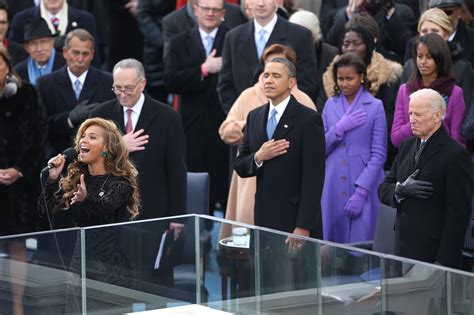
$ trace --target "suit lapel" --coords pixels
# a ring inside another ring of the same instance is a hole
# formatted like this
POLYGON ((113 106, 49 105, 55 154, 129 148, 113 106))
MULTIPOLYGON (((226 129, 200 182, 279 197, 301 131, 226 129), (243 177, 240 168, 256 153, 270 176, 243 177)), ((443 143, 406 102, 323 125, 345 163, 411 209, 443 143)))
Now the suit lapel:
POLYGON ((203 45, 202 39, 200 35, 198 27, 195 27, 189 38, 188 43, 190 46, 188 51, 193 52, 191 51, 195 51, 194 47, 196 47, 195 45, 196 43, 199 51, 200 59, 201 60, 206 60, 206 53, 205 48, 203 45))
POLYGON ((286 135, 292 128, 294 124, 294 117, 296 116, 297 110, 298 110, 296 101, 293 96, 290 96, 290 100, 285 110, 276 127, 273 137, 275 140, 282 139, 286 136, 286 135))
POLYGON ((64 100, 65 104, 70 105, 71 108, 75 106, 78 103, 75 96, 71 81, 67 72, 67 68, 66 66, 61 69, 56 78, 56 84, 62 88, 57 89, 59 93, 64 100))
POLYGON ((262 110, 259 111, 259 115, 257 117, 256 125, 258 129, 258 142, 259 146, 268 140, 267 137, 266 128, 268 117, 269 108, 270 104, 268 103, 265 105, 263 105, 262 110))
MULTIPOLYGON (((440 130, 434 134, 432 139, 428 141, 424 150, 420 156, 417 163, 415 164, 415 168, 418 169, 423 167, 435 154, 441 150, 449 136, 443 126, 441 126, 442 130, 440 130)), ((416 141, 414 146, 416 149, 416 141)))
POLYGON ((254 35, 254 28, 253 21, 250 21, 240 35, 239 42, 240 40, 240 46, 239 44, 241 54, 244 58, 242 60, 247 62, 249 66, 253 69, 256 64, 258 63, 257 52, 254 35))
MULTIPOLYGON (((147 130, 149 126, 156 117, 156 111, 153 110, 152 106, 154 106, 149 103, 149 98, 145 93, 145 99, 137 124, 135 128, 135 131, 141 129, 147 130)), ((122 120, 123 122, 123 117, 122 120)))
POLYGON ((278 16, 277 21, 273 30, 265 46, 265 48, 271 46, 272 44, 279 43, 286 43, 287 36, 288 30, 287 31, 288 26, 282 18, 278 16))
POLYGON ((97 88, 97 79, 95 71, 96 70, 91 67, 90 67, 87 74, 86 78, 84 82, 84 85, 81 91, 78 102, 80 102, 93 99, 93 97, 97 88))

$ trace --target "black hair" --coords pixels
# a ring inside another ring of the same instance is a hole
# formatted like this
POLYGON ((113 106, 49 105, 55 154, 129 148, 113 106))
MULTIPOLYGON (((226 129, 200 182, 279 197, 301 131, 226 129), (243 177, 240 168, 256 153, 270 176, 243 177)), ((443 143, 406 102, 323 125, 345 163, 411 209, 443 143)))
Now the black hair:
POLYGON ((367 66, 358 54, 354 52, 348 52, 343 54, 337 58, 333 65, 333 71, 334 89, 336 94, 340 92, 337 83, 337 72, 339 68, 344 66, 353 67, 359 75, 364 75, 364 80, 362 84, 364 89, 368 90, 370 86, 370 82, 367 78, 367 66))

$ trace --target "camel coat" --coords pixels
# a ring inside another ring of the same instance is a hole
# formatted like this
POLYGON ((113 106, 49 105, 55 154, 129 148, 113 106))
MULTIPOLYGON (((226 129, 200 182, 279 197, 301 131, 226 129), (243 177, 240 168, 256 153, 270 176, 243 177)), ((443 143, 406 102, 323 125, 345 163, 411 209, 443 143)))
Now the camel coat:
MULTIPOLYGON (((219 129, 219 134, 222 140, 227 144, 236 146, 242 143, 244 135, 243 130, 244 130, 248 113, 254 109, 267 103, 269 101, 265 96, 263 88, 263 78, 261 74, 258 82, 253 86, 243 91, 232 106, 225 120, 221 125, 219 129)), ((256 177, 246 178, 240 178, 234 170, 232 177, 228 197, 225 220, 226 219, 248 224, 254 224, 254 198, 256 190, 256 177)), ((315 104, 310 97, 295 86, 291 93, 296 99, 300 103, 312 109, 316 110, 315 104)), ((222 226, 220 239, 231 235, 230 226, 222 226)))

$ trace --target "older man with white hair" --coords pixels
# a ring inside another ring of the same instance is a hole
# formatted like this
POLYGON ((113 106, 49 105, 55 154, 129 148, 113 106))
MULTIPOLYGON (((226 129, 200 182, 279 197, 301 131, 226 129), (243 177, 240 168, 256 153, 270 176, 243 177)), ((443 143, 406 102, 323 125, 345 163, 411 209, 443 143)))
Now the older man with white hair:
POLYGON ((389 173, 379 188, 379 196, 383 204, 398 208, 395 225, 397 254, 405 257, 455 268, 459 268, 461 264, 463 243, 470 214, 473 178, 473 169, 469 153, 458 143, 449 136, 442 123, 446 109, 445 102, 439 93, 431 89, 421 89, 410 96, 409 110, 410 122, 414 136, 403 142, 389 173))

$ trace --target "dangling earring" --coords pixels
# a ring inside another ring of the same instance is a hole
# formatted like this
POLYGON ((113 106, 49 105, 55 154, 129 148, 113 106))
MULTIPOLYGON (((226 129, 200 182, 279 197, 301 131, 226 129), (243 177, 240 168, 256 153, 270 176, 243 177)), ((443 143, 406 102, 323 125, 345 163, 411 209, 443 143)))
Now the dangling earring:
POLYGON ((364 84, 366 82, 363 80, 361 80, 361 84, 364 84))
POLYGON ((101 155, 102 157, 107 158, 108 154, 108 151, 106 150, 102 152, 101 155))

